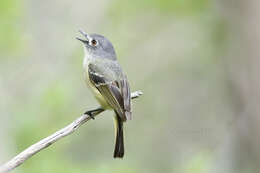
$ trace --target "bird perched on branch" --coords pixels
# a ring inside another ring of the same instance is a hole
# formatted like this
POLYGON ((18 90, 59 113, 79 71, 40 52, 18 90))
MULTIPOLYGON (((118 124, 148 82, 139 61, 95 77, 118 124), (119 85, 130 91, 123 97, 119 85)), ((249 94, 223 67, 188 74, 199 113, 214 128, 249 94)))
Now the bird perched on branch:
POLYGON ((121 67, 118 62, 114 48, 112 44, 108 39, 101 35, 95 34, 88 34, 81 30, 79 31, 84 37, 84 39, 78 38, 84 45, 84 49, 85 55, 83 63, 84 73, 84 77, 86 82, 92 91, 95 97, 99 103, 101 108, 94 110, 92 110, 85 113, 91 116, 94 112, 102 110, 111 109, 115 111, 114 121, 116 134, 115 135, 116 139, 115 141, 114 158, 122 158, 124 155, 124 144, 123 127, 123 123, 127 120, 131 119, 131 94, 129 84, 126 76, 123 72, 121 67))

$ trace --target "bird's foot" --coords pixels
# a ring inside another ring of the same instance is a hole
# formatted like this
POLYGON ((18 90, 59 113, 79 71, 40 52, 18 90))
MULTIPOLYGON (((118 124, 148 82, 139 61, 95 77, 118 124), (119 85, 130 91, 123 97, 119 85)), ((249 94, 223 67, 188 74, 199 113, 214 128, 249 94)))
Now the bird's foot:
POLYGON ((95 119, 93 113, 93 111, 87 111, 83 114, 90 116, 89 117, 94 120, 95 119))
POLYGON ((95 119, 94 116, 104 111, 105 110, 101 108, 97 108, 97 109, 87 111, 83 114, 87 115, 94 120, 95 119))

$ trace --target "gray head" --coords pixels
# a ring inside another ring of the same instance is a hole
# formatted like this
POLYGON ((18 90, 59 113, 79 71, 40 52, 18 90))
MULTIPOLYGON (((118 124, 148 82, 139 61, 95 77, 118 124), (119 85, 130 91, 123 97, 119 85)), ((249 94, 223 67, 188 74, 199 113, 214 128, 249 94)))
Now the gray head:
POLYGON ((84 44, 85 49, 85 53, 93 57, 98 58, 104 58, 114 60, 116 60, 116 56, 113 45, 112 44, 108 39, 101 35, 97 34, 88 34, 81 30, 78 31, 85 37, 85 39, 77 38, 79 40, 84 44))

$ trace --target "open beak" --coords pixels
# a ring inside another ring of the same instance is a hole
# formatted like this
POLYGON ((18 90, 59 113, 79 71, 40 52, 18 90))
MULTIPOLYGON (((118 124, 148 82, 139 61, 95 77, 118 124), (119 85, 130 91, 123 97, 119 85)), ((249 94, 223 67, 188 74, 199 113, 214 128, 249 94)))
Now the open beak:
POLYGON ((88 34, 83 31, 84 30, 79 30, 80 33, 84 36, 86 40, 82 39, 78 37, 75 38, 77 39, 85 44, 89 42, 89 38, 88 34))

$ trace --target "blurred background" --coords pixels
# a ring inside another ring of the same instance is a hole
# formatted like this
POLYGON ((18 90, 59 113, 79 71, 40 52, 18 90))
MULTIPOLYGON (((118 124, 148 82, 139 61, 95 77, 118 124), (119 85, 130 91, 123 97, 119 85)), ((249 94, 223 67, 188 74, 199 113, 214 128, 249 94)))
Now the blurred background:
POLYGON ((175 172, 180 173, 244 173, 259 172, 260 146, 259 108, 260 98, 260 81, 259 76, 260 56, 260 2, 256 0, 163 0, 105 0, 101 1, 39 0, 0 0, 0 148, 0 165, 27 147, 70 123, 85 111, 97 107, 97 103, 83 81, 83 48, 81 43, 75 39, 80 27, 89 33, 100 33, 110 39, 114 45, 121 65, 128 76, 132 90, 142 90, 145 94, 133 102, 133 120, 125 125, 125 141, 126 153, 123 160, 113 160, 114 134, 112 112, 106 112, 84 125, 75 133, 34 156, 14 171, 16 173, 43 173, 47 172, 76 173, 88 172, 101 173, 175 172))

